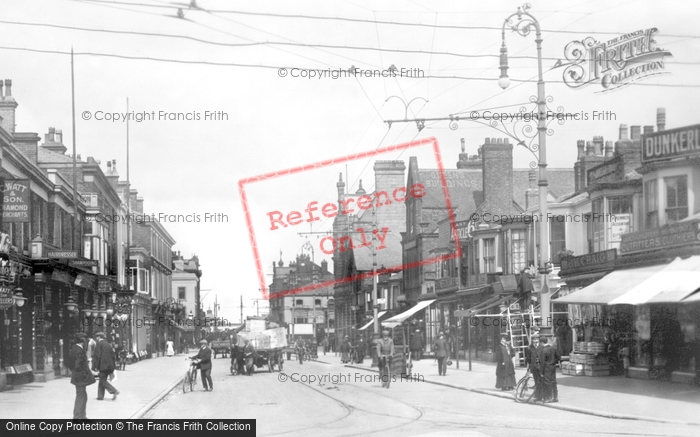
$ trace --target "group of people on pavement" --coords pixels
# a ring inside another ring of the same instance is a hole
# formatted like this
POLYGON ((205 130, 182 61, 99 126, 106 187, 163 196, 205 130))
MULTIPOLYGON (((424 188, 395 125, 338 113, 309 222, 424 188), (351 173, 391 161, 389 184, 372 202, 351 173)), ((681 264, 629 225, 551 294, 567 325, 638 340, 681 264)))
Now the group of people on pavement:
POLYGON ((556 379, 556 364, 561 360, 561 356, 557 348, 553 347, 546 337, 541 337, 536 334, 531 337, 531 343, 525 350, 525 362, 535 381, 535 389, 534 400, 546 403, 558 402, 558 391, 556 379))
MULTIPOLYGON (((535 333, 531 338, 531 343, 525 350, 525 363, 535 382, 534 400, 545 403, 558 402, 558 390, 556 380, 556 364, 562 359, 559 351, 551 345, 547 338, 535 333)), ((509 343, 507 334, 501 334, 501 342, 495 351, 497 366, 496 373, 497 377, 496 388, 506 391, 513 390, 516 385, 514 365, 512 359, 515 355, 515 351, 509 343)))
POLYGON ((362 364, 364 359, 367 354, 368 350, 366 342, 361 337, 358 341, 354 346, 350 340, 349 336, 346 335, 343 341, 340 346, 341 358, 342 363, 346 363, 350 362, 354 359, 357 364, 362 364), (356 357, 352 357, 354 352, 356 352, 356 357))
POLYGON ((74 338, 74 344, 71 350, 70 358, 66 363, 71 372, 71 383, 76 387, 76 396, 74 404, 73 420, 87 420, 86 411, 88 397, 86 387, 98 381, 97 400, 104 401, 105 391, 112 395, 112 401, 116 400, 120 392, 109 383, 113 379, 117 354, 113 347, 106 339, 106 335, 102 331, 94 334, 96 340, 88 339, 86 333, 78 332, 74 338))

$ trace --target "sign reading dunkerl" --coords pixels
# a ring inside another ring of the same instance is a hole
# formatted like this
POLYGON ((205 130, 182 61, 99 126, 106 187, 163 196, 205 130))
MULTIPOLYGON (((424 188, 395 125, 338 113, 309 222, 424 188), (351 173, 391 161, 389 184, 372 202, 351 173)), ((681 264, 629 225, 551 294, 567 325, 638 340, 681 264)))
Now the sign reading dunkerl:
POLYGON ((655 133, 642 135, 642 162, 645 163, 653 161, 674 158, 693 156, 700 156, 700 125, 694 125, 685 127, 661 131, 655 133))
POLYGON ((30 222, 30 196, 31 192, 29 183, 29 180, 5 180, 4 184, 2 187, 3 193, 2 216, 3 222, 30 222))
MULTIPOLYGON (((565 47, 565 56, 569 64, 563 74, 563 80, 569 87, 576 88, 593 83, 600 83, 604 89, 598 92, 614 90, 635 81, 652 76, 667 73, 664 56, 673 56, 670 52, 656 46, 657 42, 654 38, 657 28, 649 28, 622 35, 606 42, 600 42, 589 36, 581 41, 572 41, 565 47)), ((559 61, 556 66, 563 66, 568 64, 559 61)))

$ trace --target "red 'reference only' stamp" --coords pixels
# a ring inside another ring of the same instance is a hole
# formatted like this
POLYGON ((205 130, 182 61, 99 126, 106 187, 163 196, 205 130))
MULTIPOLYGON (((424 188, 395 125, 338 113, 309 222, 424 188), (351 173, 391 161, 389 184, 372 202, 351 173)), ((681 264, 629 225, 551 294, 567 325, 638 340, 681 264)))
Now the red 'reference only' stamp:
MULTIPOLYGON (((432 147, 442 187, 447 214, 453 233, 457 233, 455 218, 445 176, 439 145, 435 137, 428 138, 389 146, 314 163, 246 178, 239 181, 238 186, 240 195, 260 289, 263 298, 269 300, 271 297, 267 288, 266 277, 260 257, 260 250, 246 188, 248 185, 318 169, 329 166, 347 163, 351 161, 370 158, 383 154, 419 147, 432 147)), ((426 195, 426 189, 421 183, 415 183, 410 186, 397 186, 390 190, 381 191, 355 198, 351 197, 321 204, 314 200, 306 202, 306 206, 292 210, 270 210, 265 215, 266 231, 273 232, 307 223, 317 222, 323 219, 333 219, 338 216, 347 215, 406 201, 410 197, 418 200, 426 195)), ((353 231, 360 237, 354 239, 346 235, 342 236, 328 235, 320 239, 318 247, 324 254, 331 255, 338 250, 342 252, 372 245, 374 240, 374 250, 386 249, 386 240, 389 230, 386 226, 372 229, 358 225, 353 231)), ((334 280, 315 283, 285 290, 281 295, 289 295, 356 280, 362 280, 374 276, 373 271, 348 277, 336 276, 334 280)), ((393 266, 384 266, 386 270, 396 272, 438 262, 442 260, 461 256, 458 248, 455 254, 437 256, 417 262, 404 265, 400 262, 393 266)))

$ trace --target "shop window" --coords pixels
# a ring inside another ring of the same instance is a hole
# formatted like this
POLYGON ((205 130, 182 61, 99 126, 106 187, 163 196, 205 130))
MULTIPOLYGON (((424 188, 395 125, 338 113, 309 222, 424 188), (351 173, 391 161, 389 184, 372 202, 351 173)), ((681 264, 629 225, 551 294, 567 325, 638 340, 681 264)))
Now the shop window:
POLYGON ((644 188, 645 210, 646 216, 645 225, 647 229, 654 228, 659 226, 658 219, 657 185, 657 180, 646 181, 644 188))
POLYGON ((550 227, 550 248, 551 252, 550 255, 554 264, 560 264, 560 251, 566 250, 566 227, 565 216, 558 216, 551 216, 550 227))
POLYGON ((666 217, 667 223, 675 222, 687 217, 688 215, 688 201, 687 176, 679 176, 664 178, 666 189, 666 217))
POLYGON ((178 287, 178 299, 181 300, 186 300, 186 287, 178 287))

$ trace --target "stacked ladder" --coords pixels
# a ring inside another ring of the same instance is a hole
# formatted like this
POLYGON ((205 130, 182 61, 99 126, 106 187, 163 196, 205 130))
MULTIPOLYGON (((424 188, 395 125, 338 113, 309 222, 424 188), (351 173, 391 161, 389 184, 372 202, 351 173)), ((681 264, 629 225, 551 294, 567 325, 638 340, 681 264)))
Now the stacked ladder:
POLYGON ((538 321, 541 317, 537 307, 532 306, 524 311, 520 310, 519 306, 516 306, 512 312, 510 306, 506 309, 505 314, 507 325, 507 332, 510 338, 510 342, 516 354, 518 361, 521 366, 525 366, 525 349, 529 346, 531 335, 538 330, 540 325, 538 321))

